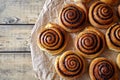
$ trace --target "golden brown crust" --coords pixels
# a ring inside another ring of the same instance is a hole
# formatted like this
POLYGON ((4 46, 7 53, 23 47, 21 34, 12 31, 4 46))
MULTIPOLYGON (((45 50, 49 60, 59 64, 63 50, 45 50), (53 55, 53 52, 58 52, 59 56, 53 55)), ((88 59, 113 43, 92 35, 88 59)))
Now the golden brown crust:
POLYGON ((104 35, 100 32, 94 28, 89 26, 89 27, 84 30, 84 31, 79 33, 77 37, 76 36, 75 46, 78 52, 82 55, 87 58, 92 58, 96 57, 102 53, 105 47, 105 42, 104 35))
POLYGON ((87 15, 85 7, 84 7, 82 3, 81 5, 83 6, 79 6, 74 4, 69 4, 65 6, 61 11, 59 17, 60 23, 62 28, 69 32, 76 32, 81 30, 86 26, 84 26, 86 22, 87 18, 87 15))
POLYGON ((120 53, 119 53, 116 60, 117 65, 120 70, 120 53))
POLYGON ((99 0, 107 4, 113 5, 117 4, 118 0, 99 0))
POLYGON ((59 75, 60 76, 62 77, 71 80, 69 79, 74 79, 80 77, 82 73, 83 74, 84 73, 86 66, 85 67, 86 63, 85 65, 85 60, 83 59, 81 55, 80 55, 75 52, 71 51, 68 51, 64 52, 59 58, 58 56, 55 62, 55 67, 56 71, 59 75))
POLYGON ((95 27, 103 29, 107 28, 117 20, 114 14, 113 9, 110 7, 111 6, 100 1, 98 1, 94 2, 90 7, 89 12, 89 20, 91 24, 95 27))
POLYGON ((118 7, 118 13, 120 19, 120 4, 118 7))
POLYGON ((116 23, 114 24, 107 30, 106 35, 106 42, 109 49, 117 52, 120 52, 120 23, 116 23))
POLYGON ((58 54, 63 51, 66 46, 68 42, 69 37, 67 33, 62 29, 61 29, 59 25, 51 23, 48 23, 45 27, 44 29, 40 30, 40 32, 38 34, 37 43, 40 49, 41 49, 51 54, 51 55, 55 55, 58 54))
POLYGON ((105 58, 101 57, 102 58, 97 58, 92 61, 89 68, 89 73, 91 80, 118 80, 118 74, 116 66, 113 62, 105 58))
POLYGON ((72 0, 75 2, 80 2, 87 3, 91 1, 92 0, 72 0))
POLYGON ((91 1, 92 0, 81 0, 82 2, 87 3, 91 1))

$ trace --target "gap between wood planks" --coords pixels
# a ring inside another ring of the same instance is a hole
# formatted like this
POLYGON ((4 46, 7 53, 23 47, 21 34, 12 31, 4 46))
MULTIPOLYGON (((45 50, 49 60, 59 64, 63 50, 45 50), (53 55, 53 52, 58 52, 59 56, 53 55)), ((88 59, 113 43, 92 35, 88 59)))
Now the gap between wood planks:
POLYGON ((33 27, 33 26, 37 19, 39 15, 41 10, 43 7, 45 0, 0 0, 0 54, 4 53, 8 54, 6 53, 24 53, 29 54, 30 52, 30 47, 29 49, 30 43, 30 37, 31 31, 33 27), (6 25, 7 24, 9 25, 6 25))
POLYGON ((9 54, 8 52, 8 55, 4 55, 4 53, 0 54, 0 80, 37 80, 35 78, 33 69, 32 64, 31 56, 30 55, 25 53, 21 54, 13 53, 15 54, 9 54))
POLYGON ((44 4, 45 0, 0 0, 0 24, 34 24, 36 21, 42 8, 44 4))
POLYGON ((0 51, 1 55, 3 53, 17 53, 15 54, 20 53, 24 53, 29 54, 30 52, 30 47, 31 33, 32 29, 34 25, 33 24, 25 25, 14 25, 16 24, 12 25, 8 24, 10 25, 2 25, 1 23, 0 28, 0 51))

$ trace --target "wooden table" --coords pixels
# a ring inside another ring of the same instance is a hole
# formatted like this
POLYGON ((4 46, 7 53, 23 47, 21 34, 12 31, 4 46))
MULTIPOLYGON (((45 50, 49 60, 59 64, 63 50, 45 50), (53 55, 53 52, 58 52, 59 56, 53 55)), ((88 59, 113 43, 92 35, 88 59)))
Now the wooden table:
POLYGON ((36 80, 34 76, 34 73, 32 67, 32 63, 30 51, 30 47, 31 31, 35 23, 37 18, 38 18, 40 12, 45 1, 46 0, 0 0, 0 80, 36 80))

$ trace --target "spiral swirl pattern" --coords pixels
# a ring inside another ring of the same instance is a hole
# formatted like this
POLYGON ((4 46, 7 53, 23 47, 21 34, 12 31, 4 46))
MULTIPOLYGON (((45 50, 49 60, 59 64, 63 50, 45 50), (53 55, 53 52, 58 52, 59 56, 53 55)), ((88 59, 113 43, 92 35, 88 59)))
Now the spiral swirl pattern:
POLYGON ((64 8, 63 9, 60 16, 60 20, 61 22, 64 26, 67 31, 67 29, 74 30, 78 30, 76 29, 80 30, 78 29, 82 28, 82 26, 86 21, 86 15, 83 9, 75 5, 70 5, 64 8))
POLYGON ((56 69, 57 67, 57 72, 64 77, 71 78, 73 78, 74 76, 74 78, 79 76, 83 71, 83 69, 85 66, 82 58, 80 58, 82 57, 72 52, 68 51, 66 52, 61 56, 57 62, 56 69))
POLYGON ((94 76, 96 79, 97 80, 108 80, 113 76, 115 71, 114 68, 114 66, 108 61, 104 60, 102 61, 101 61, 95 64, 93 71, 94 76))
POLYGON ((103 41, 101 37, 95 32, 92 31, 90 32, 90 31, 83 34, 80 36, 79 37, 77 41, 77 47, 79 50, 81 52, 88 55, 96 54, 98 52, 103 48, 103 41))
POLYGON ((61 48, 63 46, 64 42, 65 39, 63 34, 62 31, 57 28, 51 28, 47 29, 44 29, 46 30, 42 31, 39 37, 39 41, 40 43, 45 49, 50 50, 52 51, 57 50, 61 48))
POLYGON ((109 38, 111 43, 115 46, 119 48, 120 50, 120 24, 118 23, 115 24, 111 27, 110 27, 108 35, 109 38))
POLYGON ((91 6, 93 7, 90 7, 89 16, 89 18, 92 18, 90 20, 91 24, 97 27, 102 28, 106 28, 110 26, 103 26, 105 25, 109 25, 113 22, 114 18, 113 16, 114 16, 112 8, 108 5, 102 2, 99 1, 95 3, 91 6), (94 23, 93 24, 93 22, 94 22, 94 23))

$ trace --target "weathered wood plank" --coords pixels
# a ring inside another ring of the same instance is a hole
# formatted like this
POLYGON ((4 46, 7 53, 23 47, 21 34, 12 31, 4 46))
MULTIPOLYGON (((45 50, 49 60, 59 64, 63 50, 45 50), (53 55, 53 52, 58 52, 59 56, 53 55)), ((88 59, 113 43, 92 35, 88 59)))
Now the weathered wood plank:
POLYGON ((15 54, 10 54, 6 55, 4 54, 0 54, 0 80, 36 80, 34 74, 32 66, 32 63, 30 62, 32 62, 31 57, 31 56, 27 54, 23 54, 25 53, 18 55, 20 54, 13 53, 15 54))
POLYGON ((0 25, 0 52, 9 51, 7 52, 15 51, 19 51, 17 52, 21 51, 25 52, 23 51, 28 51, 29 53, 30 49, 30 43, 31 35, 31 31, 34 25, 0 25))
POLYGON ((46 0, 0 0, 0 24, 33 24, 36 22, 36 18, 37 19, 42 8, 45 1, 46 0))

